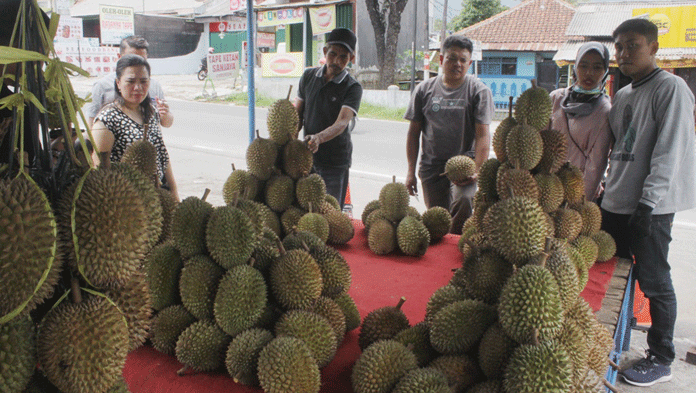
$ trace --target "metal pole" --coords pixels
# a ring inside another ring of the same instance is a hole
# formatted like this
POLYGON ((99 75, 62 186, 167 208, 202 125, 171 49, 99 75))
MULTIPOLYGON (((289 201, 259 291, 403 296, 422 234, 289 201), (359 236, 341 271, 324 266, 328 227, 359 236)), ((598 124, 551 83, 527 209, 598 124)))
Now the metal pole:
POLYGON ((443 23, 441 31, 441 36, 440 40, 441 46, 444 41, 446 33, 447 15, 448 0, 444 0, 443 3, 443 18, 442 23, 443 23))
POLYGON ((417 34, 417 0, 412 0, 414 5, 413 8, 413 17, 414 21, 413 32, 412 57, 412 62, 411 83, 410 90, 412 94, 415 87, 416 63, 416 52, 417 44, 416 46, 417 34))
POLYGON ((253 0, 247 0, 247 52, 248 60, 247 64, 248 80, 248 93, 249 138, 249 143, 253 142, 255 135, 255 85, 254 81, 255 57, 255 43, 254 39, 255 21, 253 6, 253 0))

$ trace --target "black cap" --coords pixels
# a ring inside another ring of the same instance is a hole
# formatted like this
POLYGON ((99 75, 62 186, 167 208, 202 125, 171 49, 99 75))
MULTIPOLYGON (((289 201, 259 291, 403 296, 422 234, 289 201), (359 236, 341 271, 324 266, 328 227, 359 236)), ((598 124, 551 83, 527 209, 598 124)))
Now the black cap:
POLYGON ((350 54, 355 54, 355 47, 357 39, 353 32, 349 29, 343 28, 336 28, 330 32, 327 42, 327 45, 338 44, 342 45, 348 49, 352 53, 350 54))

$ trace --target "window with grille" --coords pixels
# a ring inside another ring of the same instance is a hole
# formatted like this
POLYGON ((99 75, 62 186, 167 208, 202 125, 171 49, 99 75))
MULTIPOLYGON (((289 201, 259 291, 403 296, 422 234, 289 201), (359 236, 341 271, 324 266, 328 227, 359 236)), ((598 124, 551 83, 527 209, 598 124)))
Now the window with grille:
POLYGON ((478 68, 477 70, 479 75, 516 75, 517 58, 511 57, 488 57, 478 62, 478 68))

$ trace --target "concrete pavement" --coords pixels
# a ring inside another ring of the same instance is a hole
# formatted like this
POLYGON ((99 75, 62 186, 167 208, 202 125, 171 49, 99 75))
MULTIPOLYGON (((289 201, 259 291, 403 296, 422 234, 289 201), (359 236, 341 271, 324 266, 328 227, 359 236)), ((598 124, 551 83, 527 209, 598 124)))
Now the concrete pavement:
MULTIPOLYGON (((696 349, 696 288, 694 284, 696 276, 696 260, 693 243, 696 238, 696 209, 676 214, 672 235, 673 239, 670 249, 670 261, 678 302, 678 317, 674 340, 677 357, 672 367, 673 381, 647 388, 633 387, 618 380, 616 385, 619 391, 626 393, 648 392, 663 393, 696 393, 696 366, 684 362, 687 351, 696 349)), ((224 153, 217 151, 208 151, 187 145, 167 142, 166 128, 163 134, 169 151, 181 198, 193 195, 202 196, 204 188, 211 188, 211 193, 208 199, 213 205, 223 205, 222 187, 231 170, 229 162, 239 162, 238 167, 246 167, 240 153, 224 153)), ((168 100, 193 100, 202 95, 203 82, 197 80, 195 75, 154 75, 162 85, 168 100)), ((379 195, 379 190, 389 180, 369 174, 351 171, 351 194, 362 196, 354 199, 354 217, 359 218, 365 204, 379 195)), ((633 330, 630 350, 624 353, 621 363, 624 367, 643 356, 646 348, 646 332, 633 330)), ((72 77, 73 86, 78 95, 85 96, 96 78, 72 77)), ((215 84, 218 97, 233 92, 231 81, 227 82, 222 81, 215 84)), ((426 210, 422 200, 412 198, 410 203, 422 211, 426 210)))

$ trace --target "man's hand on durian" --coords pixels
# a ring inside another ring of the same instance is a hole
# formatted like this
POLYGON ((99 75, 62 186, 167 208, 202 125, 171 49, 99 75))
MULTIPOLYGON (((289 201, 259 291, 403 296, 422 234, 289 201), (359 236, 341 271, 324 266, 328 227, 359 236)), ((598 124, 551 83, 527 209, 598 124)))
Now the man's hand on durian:
POLYGON ((461 181, 455 182, 452 183, 454 184, 461 187, 466 186, 468 185, 476 182, 478 177, 478 173, 475 173, 474 175, 461 181))

